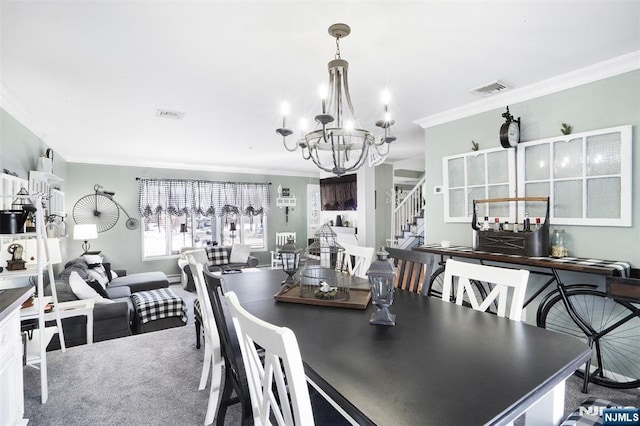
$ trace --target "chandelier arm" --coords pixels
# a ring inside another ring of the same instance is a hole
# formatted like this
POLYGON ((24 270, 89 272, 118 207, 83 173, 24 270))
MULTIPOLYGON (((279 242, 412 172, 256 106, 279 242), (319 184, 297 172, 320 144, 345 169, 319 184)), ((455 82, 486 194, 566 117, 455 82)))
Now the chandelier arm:
POLYGON ((338 98, 336 92, 336 83, 337 79, 335 69, 329 69, 329 88, 328 93, 329 99, 328 106, 329 104, 328 111, 337 113, 333 115, 337 118, 337 126, 340 127, 341 120, 341 116, 337 112, 336 105, 336 101, 338 98))
MULTIPOLYGON (((330 169, 324 166, 320 163, 319 159, 317 159, 312 155, 310 155, 310 158, 317 167, 326 172, 328 172, 333 173, 333 169, 330 169)), ((317 150, 315 150, 316 154, 317 156, 317 150)))
MULTIPOLYGON (((336 171, 341 169, 340 164, 340 153, 339 148, 337 151, 335 144, 334 136, 332 133, 331 138, 332 157, 334 168, 335 172, 336 171)), ((338 142, 339 144, 339 139, 338 142)))
POLYGON ((372 138, 371 145, 373 145, 377 147, 384 145, 389 145, 386 143, 387 133, 387 129, 385 129, 384 134, 385 135, 377 138, 375 137, 372 138))
POLYGON ((390 149, 389 144, 385 144, 385 143, 379 145, 375 143, 374 147, 377 153, 382 156, 387 156, 390 151, 390 149), (380 148, 383 147, 386 146, 386 149, 380 148))
POLYGON ((354 119, 355 121, 356 116, 354 107, 351 100, 350 93, 348 85, 348 70, 344 68, 343 72, 344 92, 350 112, 354 119))
POLYGON ((356 169, 362 166, 364 163, 368 154, 369 146, 369 144, 365 143, 360 151, 360 155, 357 161, 354 165, 356 169))
POLYGON ((311 149, 307 142, 306 149, 306 155, 305 152, 305 147, 302 147, 302 151, 301 151, 303 159, 306 160, 310 159, 312 155, 311 153, 311 149))
POLYGON ((297 141, 295 144, 292 149, 291 147, 287 146, 286 139, 287 138, 283 137, 283 144, 286 150, 290 152, 293 152, 297 150, 298 146, 297 141))
POLYGON ((343 115, 342 100, 343 100, 342 93, 343 84, 342 86, 343 79, 340 70, 336 70, 337 74, 336 83, 336 92, 335 97, 336 109, 337 123, 337 127, 342 127, 344 124, 343 119, 343 115))

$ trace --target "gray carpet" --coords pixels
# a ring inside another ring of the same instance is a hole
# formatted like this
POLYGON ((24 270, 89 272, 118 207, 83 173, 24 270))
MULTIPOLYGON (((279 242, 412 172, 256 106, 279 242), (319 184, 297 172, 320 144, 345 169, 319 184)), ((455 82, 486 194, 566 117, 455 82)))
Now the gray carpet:
MULTIPOLYGON (((208 390, 197 391, 202 365, 203 349, 195 349, 195 333, 193 323, 193 313, 189 312, 189 324, 182 327, 102 342, 68 349, 65 353, 55 351, 48 353, 49 377, 49 400, 45 405, 40 404, 40 392, 39 371, 28 366, 24 370, 25 415, 31 425, 196 425, 203 424, 208 400, 208 390)), ((567 382, 565 414, 571 412, 589 395, 608 399, 624 406, 640 406, 640 390, 614 390, 590 384, 588 395, 580 393, 581 380, 572 376, 567 382)), ((232 406, 228 412, 226 425, 239 425, 239 410, 232 406)), ((194 294, 172 286, 183 297, 189 300, 188 305, 191 311, 194 294)))

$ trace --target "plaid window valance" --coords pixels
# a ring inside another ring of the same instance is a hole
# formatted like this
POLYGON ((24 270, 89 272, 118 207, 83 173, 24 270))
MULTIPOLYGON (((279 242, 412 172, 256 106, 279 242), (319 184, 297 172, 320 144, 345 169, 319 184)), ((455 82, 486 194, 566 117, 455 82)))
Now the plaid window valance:
POLYGON ((268 215, 270 204, 270 189, 268 183, 255 183, 223 182, 200 180, 156 179, 139 178, 139 201, 138 205, 141 216, 146 218, 163 213, 173 216, 181 216, 187 214, 200 214, 206 216, 222 216, 231 212, 254 216, 259 215, 268 215))

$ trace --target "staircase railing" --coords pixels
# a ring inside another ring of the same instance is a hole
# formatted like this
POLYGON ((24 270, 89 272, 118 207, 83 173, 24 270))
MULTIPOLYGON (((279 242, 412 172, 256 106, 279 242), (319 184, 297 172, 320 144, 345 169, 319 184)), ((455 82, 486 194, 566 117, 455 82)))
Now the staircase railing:
POLYGON ((395 208, 392 215, 391 232, 392 238, 397 236, 401 232, 401 228, 408 224, 413 223, 414 217, 420 214, 424 208, 425 204, 422 191, 426 176, 423 176, 420 180, 406 196, 395 208))

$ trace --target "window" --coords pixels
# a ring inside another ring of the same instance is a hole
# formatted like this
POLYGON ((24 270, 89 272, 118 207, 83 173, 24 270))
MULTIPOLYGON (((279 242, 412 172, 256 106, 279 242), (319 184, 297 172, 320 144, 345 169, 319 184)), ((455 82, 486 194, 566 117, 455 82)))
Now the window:
POLYGON ((269 184, 179 180, 147 179, 142 177, 139 181, 139 207, 142 218, 143 246, 143 259, 149 259, 178 254, 183 247, 204 247, 210 244, 229 245, 236 243, 249 244, 253 250, 266 250, 265 236, 270 200, 269 184))
MULTIPOLYGON (((495 148, 456 155, 443 158, 444 186, 444 213, 446 222, 465 222, 470 223, 473 212, 473 200, 490 198, 511 197, 515 192, 515 156, 512 149, 495 148)), ((501 221, 509 220, 515 218, 515 207, 498 203, 487 203, 479 206, 478 217, 499 217, 501 221)))
MULTIPOLYGON (((471 222, 473 199, 515 197, 515 185, 519 197, 550 197, 550 222, 556 225, 631 226, 631 170, 632 152, 631 125, 611 128, 521 143, 514 149, 499 148, 467 153, 443 158, 444 208, 445 222, 471 222)), ((514 221, 516 216, 522 219, 528 212, 530 217, 545 217, 546 203, 518 203, 517 212, 515 202, 479 204, 478 217, 500 218, 501 222, 514 221)))
POLYGON ((192 215, 188 217, 169 216, 164 214, 160 214, 147 218, 143 218, 143 250, 144 258, 160 257, 178 254, 183 247, 205 247, 215 242, 219 245, 228 246, 237 243, 250 245, 252 250, 266 250, 265 234, 266 217, 262 219, 243 215, 225 224, 225 219, 218 217, 211 218, 200 215, 192 215), (231 222, 235 225, 236 230, 232 231, 231 222), (220 233, 215 232, 220 229, 220 233))
MULTIPOLYGON (((631 125, 612 128, 523 143, 518 148, 518 169, 524 172, 518 183, 518 191, 525 196, 549 196, 551 205, 550 217, 553 224, 608 226, 631 226, 631 125)), ((544 206, 526 205, 521 208, 535 216, 545 215, 540 211, 544 206)))

